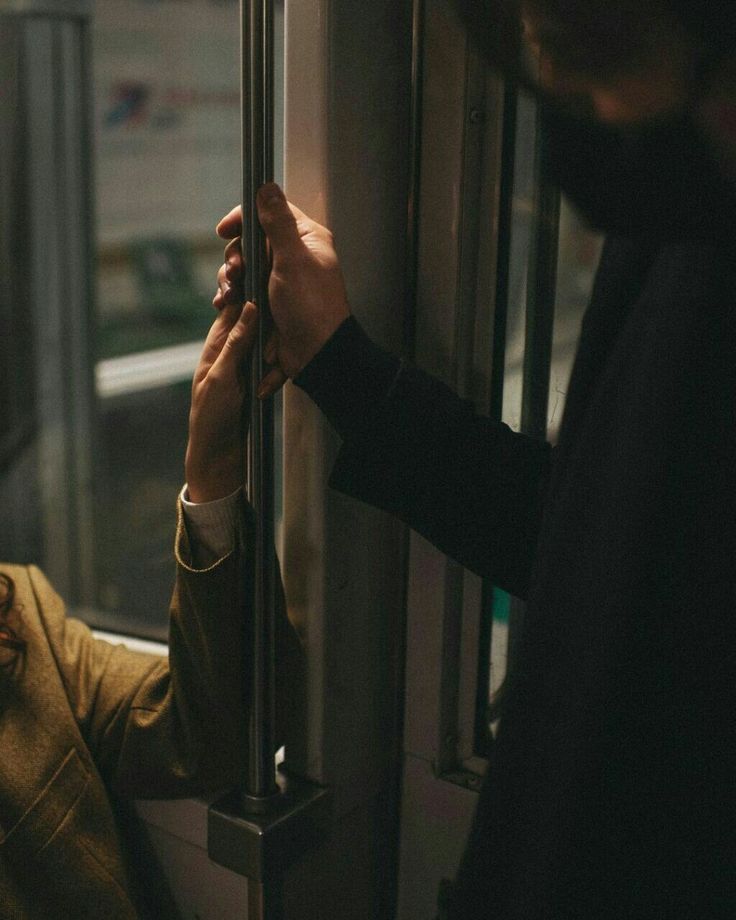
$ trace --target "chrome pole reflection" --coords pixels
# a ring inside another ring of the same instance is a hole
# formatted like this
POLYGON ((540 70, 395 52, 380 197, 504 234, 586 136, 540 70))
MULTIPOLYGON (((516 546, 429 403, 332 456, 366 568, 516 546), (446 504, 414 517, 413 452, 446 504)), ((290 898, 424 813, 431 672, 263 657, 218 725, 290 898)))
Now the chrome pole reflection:
POLYGON ((274 14, 272 0, 241 0, 241 66, 243 253, 245 264, 245 297, 258 305, 260 313, 259 328, 250 369, 249 433, 247 455, 247 493, 256 515, 255 546, 246 548, 255 562, 252 589, 246 592, 247 620, 252 626, 252 659, 249 665, 249 740, 248 765, 244 805, 250 811, 263 811, 269 798, 277 792, 274 763, 275 739, 275 576, 273 466, 274 461, 272 400, 261 401, 255 396, 264 371, 264 356, 268 323, 268 285, 269 263, 265 237, 258 221, 255 200, 258 187, 273 179, 274 14))

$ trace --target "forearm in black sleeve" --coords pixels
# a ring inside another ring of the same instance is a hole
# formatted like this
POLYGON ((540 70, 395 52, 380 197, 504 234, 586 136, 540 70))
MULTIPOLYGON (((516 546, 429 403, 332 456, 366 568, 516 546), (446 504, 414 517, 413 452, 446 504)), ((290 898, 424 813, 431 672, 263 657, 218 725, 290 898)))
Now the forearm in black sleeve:
POLYGON ((332 487, 395 514, 452 557, 520 597, 525 594, 534 553, 549 472, 551 450, 547 443, 512 432, 507 426, 476 414, 471 404, 459 398, 444 384, 383 351, 367 337, 354 318, 347 319, 315 358, 294 381, 311 396, 344 440, 331 479, 332 487))

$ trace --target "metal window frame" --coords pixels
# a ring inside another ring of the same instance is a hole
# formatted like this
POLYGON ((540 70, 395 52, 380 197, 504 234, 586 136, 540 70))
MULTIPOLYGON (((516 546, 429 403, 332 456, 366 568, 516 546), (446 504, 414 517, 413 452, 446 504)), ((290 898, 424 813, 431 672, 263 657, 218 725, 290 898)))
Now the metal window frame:
MULTIPOLYGON (((505 255, 497 234, 502 203, 503 129, 507 113, 505 91, 499 80, 490 75, 472 47, 448 0, 425 0, 423 132, 432 142, 422 144, 418 241, 415 357, 419 366, 444 380, 462 396, 473 401, 479 412, 488 412, 492 400, 494 347, 503 350, 503 330, 496 313, 498 268, 505 255)), ((475 754, 475 726, 480 630, 485 601, 483 581, 440 553, 414 533, 410 540, 401 854, 398 917, 407 920, 436 913, 439 879, 453 876, 466 839, 485 762, 475 754)))
POLYGON ((95 595, 93 512, 94 450, 94 381, 90 347, 93 297, 92 218, 92 175, 90 157, 90 56, 88 18, 88 3, 0 2, 0 20, 17 35, 17 69, 23 136, 16 153, 22 163, 20 195, 10 221, 25 220, 26 252, 11 268, 27 275, 28 299, 26 307, 32 320, 34 361, 35 463, 36 494, 26 512, 40 521, 40 543, 35 554, 59 590, 74 604, 92 605, 95 595))
MULTIPOLYGON (((426 0, 425 19, 427 28, 423 118, 425 132, 433 142, 422 147, 415 355, 419 364, 476 404, 477 411, 501 419, 506 356, 517 101, 516 89, 490 76, 456 24, 447 0, 426 0)), ((399 920, 412 920, 436 910, 439 882, 455 875, 488 761, 478 742, 487 702, 487 661, 490 650, 491 587, 412 534, 409 566, 405 751, 399 920)), ((545 432, 555 281, 559 196, 546 179, 543 152, 535 170, 541 179, 535 191, 527 290, 522 421, 527 433, 545 432)), ((517 610, 512 617, 516 628, 521 620, 517 610)))

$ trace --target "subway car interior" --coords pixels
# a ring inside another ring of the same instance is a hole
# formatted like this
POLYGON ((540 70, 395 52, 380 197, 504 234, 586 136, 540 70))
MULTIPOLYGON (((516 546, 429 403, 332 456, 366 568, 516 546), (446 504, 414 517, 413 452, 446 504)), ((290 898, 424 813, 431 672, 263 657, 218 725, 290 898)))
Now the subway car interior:
MULTIPOLYGON (((243 170, 254 121, 242 125, 247 82, 248 0, 0 0, 0 242, 2 315, 0 411, 0 559, 39 564, 75 615, 109 641, 165 657, 177 494, 182 489, 191 379, 213 313, 211 301, 223 247, 213 228, 246 195, 243 170)), ((443 916, 443 898, 458 866, 488 761, 492 757, 500 691, 513 659, 525 608, 521 601, 461 566, 394 518, 329 489, 328 480, 340 439, 302 390, 288 383, 267 411, 274 438, 265 459, 267 538, 275 540, 290 618, 305 650, 304 677, 290 704, 301 714, 277 755, 283 789, 276 804, 249 812, 245 796, 137 802, 137 844, 187 920, 434 920, 443 916)), ((272 176, 297 206, 334 231, 352 310, 371 338, 442 380, 482 412, 524 433, 555 441, 581 323, 602 245, 548 180, 536 104, 486 67, 448 0, 275 0, 249 6, 269 19, 265 54, 272 56, 265 89, 272 176)))

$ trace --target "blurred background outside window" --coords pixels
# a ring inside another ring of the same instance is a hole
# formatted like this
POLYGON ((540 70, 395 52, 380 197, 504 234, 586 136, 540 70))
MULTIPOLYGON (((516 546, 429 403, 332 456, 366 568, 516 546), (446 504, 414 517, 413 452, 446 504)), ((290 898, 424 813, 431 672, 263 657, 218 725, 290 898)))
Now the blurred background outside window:
POLYGON ((99 611, 95 625, 152 637, 164 637, 173 572, 172 555, 175 498, 182 485, 191 379, 205 335, 214 316, 211 303, 223 247, 214 234, 215 223, 240 197, 240 117, 238 1, 230 0, 95 0, 93 24, 93 67, 97 283, 96 342, 97 439, 96 530, 99 611))

